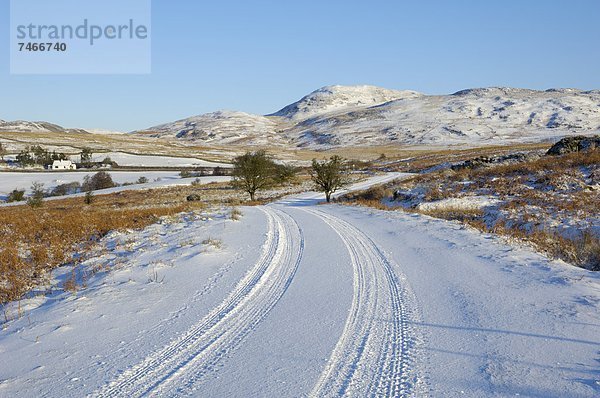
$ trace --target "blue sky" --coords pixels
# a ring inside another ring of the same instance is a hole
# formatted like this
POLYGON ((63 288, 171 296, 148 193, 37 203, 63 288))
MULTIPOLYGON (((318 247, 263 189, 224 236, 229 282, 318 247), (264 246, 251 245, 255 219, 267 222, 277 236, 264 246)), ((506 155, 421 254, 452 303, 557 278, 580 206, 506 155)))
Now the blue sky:
POLYGON ((547 1, 340 1, 229 1, 153 0, 152 5, 152 73, 148 75, 9 75, 9 0, 0 0, 0 119, 46 120, 69 127, 103 128, 126 131, 220 109, 230 109, 262 114, 273 112, 321 86, 335 84, 370 84, 397 89, 410 89, 432 94, 450 93, 466 88, 489 86, 508 86, 541 89, 556 87, 600 89, 600 0, 547 1))

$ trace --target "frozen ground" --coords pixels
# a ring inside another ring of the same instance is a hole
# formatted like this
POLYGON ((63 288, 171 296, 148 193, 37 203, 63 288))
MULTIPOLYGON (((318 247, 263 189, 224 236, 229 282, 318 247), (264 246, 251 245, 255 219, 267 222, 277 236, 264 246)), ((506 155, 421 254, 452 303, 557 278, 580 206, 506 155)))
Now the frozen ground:
MULTIPOLYGON (((101 270, 86 280, 87 288, 73 294, 57 290, 50 296, 24 302, 26 316, 6 324, 0 335, 0 395, 9 397, 152 396, 248 397, 345 396, 467 396, 596 397, 600 392, 600 281, 597 274, 517 248, 454 223, 421 216, 351 207, 319 205, 320 195, 307 192, 267 206, 244 208, 241 221, 230 221, 225 210, 165 220, 142 231, 110 234, 81 269, 101 270), (221 248, 207 243, 207 238, 222 240, 221 248)), ((59 281, 71 273, 63 268, 55 276, 59 281)))

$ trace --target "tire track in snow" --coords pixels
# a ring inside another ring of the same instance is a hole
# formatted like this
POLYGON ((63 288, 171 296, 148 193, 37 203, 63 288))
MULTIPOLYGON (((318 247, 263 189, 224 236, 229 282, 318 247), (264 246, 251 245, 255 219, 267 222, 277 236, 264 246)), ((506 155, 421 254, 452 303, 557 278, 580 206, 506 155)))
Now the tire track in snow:
POLYGON ((325 368, 311 393, 312 397, 361 396, 370 397, 377 396, 394 397, 426 394, 419 370, 414 361, 416 346, 420 340, 416 332, 409 327, 410 323, 418 320, 416 301, 403 276, 398 278, 395 273, 393 264, 376 244, 365 234, 345 221, 320 210, 304 210, 319 217, 337 233, 344 243, 350 254, 354 275, 354 292, 352 305, 342 334, 325 368))
POLYGON ((204 375, 214 369, 218 361, 238 346, 242 341, 267 315, 287 290, 298 268, 304 249, 304 240, 302 232, 295 221, 285 213, 268 207, 261 207, 268 219, 268 233, 260 259, 241 281, 230 295, 204 318, 180 337, 123 373, 114 381, 92 394, 92 396, 103 397, 125 396, 130 397, 179 395, 185 390, 193 389, 201 380, 204 375))

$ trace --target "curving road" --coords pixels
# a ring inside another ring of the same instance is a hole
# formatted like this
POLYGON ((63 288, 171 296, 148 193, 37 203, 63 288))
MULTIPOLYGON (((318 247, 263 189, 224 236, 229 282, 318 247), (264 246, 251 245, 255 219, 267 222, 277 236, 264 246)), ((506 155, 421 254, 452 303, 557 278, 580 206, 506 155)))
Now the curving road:
MULTIPOLYGON (((423 378, 415 364, 416 343, 423 339, 412 325, 419 321, 416 300, 398 266, 391 261, 371 238, 347 222, 315 206, 320 195, 304 194, 282 203, 259 207, 268 219, 267 238, 260 258, 235 289, 221 304, 174 341, 121 374, 118 378, 91 395, 97 397, 175 396, 200 393, 203 384, 218 370, 219 362, 233 353, 270 313, 289 288, 303 260, 306 230, 298 223, 304 221, 295 210, 299 209, 330 236, 337 236, 349 259, 352 272, 352 291, 350 309, 342 331, 324 367, 308 395, 316 397, 345 396, 407 396, 420 391, 423 378), (305 206, 312 201, 313 206, 305 206)), ((375 183, 381 183, 399 175, 388 175, 355 185, 354 189, 361 189, 375 183)))
POLYGON ((268 220, 267 238, 260 259, 241 281, 231 294, 217 307, 185 333, 170 344, 125 372, 116 380, 91 395, 99 397, 107 397, 176 396, 191 388, 202 379, 203 375, 213 369, 222 357, 242 343, 244 339, 268 314, 285 292, 291 283, 298 268, 304 248, 304 238, 296 223, 286 213, 267 207, 261 208, 268 220))
MULTIPOLYGON (((130 305, 129 313, 146 321, 144 329, 107 327, 105 345, 92 346, 86 329, 53 328, 61 308, 70 316, 93 320, 98 307, 106 313, 117 300, 119 286, 108 293, 100 287, 82 302, 71 304, 89 307, 89 313, 59 302, 42 315, 48 318, 37 323, 54 333, 55 346, 45 343, 51 339, 24 324, 0 350, 12 367, 0 369, 0 396, 178 397, 183 396, 212 397, 480 397, 484 396, 593 397, 600 395, 600 338, 600 279, 596 274, 549 260, 526 249, 514 247, 456 224, 420 216, 353 207, 321 205, 320 194, 309 193, 287 198, 270 205, 246 208, 241 222, 224 221, 221 232, 231 234, 232 253, 219 252, 211 261, 231 260, 214 270, 193 268, 210 260, 208 256, 198 256, 194 244, 182 249, 194 233, 182 225, 171 231, 168 226, 158 227, 163 235, 146 237, 150 241, 156 238, 156 250, 138 254, 153 261, 159 252, 163 261, 176 264, 165 285, 151 290, 144 284, 130 296, 143 302, 146 292, 180 298, 178 305, 161 304, 162 313, 137 302, 130 305), (168 284, 185 264, 199 281, 168 284), (53 358, 67 352, 82 368, 75 371, 53 358), (159 248, 172 246, 166 231, 176 232, 183 246, 166 251, 159 248), (30 370, 30 362, 18 363, 18 355, 34 358, 42 364, 30 370), (40 346, 23 339, 43 335, 40 346), (62 334, 70 337, 73 349, 63 343, 62 334), (187 285, 185 294, 177 295, 171 291, 187 285), (201 281, 209 281, 205 290, 198 290, 201 281), (54 368, 65 369, 57 378, 54 368)), ((394 173, 373 178, 352 188, 359 189, 402 176, 394 173)), ((117 308, 110 316, 120 320, 117 308)))
POLYGON ((350 254, 354 277, 354 290, 351 310, 342 334, 326 367, 310 395, 320 397, 349 395, 354 396, 407 396, 419 388, 418 384, 422 379, 413 365, 415 344, 420 338, 417 331, 408 325, 418 322, 415 299, 406 282, 406 278, 395 273, 394 266, 379 247, 365 234, 348 223, 323 211, 310 209, 305 211, 318 217, 340 237, 350 254))

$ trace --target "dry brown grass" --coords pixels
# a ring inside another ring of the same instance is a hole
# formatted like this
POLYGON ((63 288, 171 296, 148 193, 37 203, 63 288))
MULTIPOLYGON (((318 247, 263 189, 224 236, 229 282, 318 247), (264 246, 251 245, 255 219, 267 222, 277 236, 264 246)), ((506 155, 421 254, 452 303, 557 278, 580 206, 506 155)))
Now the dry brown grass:
POLYGON ((235 221, 236 221, 240 220, 243 215, 243 212, 239 209, 235 207, 231 210, 230 214, 230 218, 235 221))
MULTIPOLYGON (((600 271, 600 238, 589 231, 582 231, 579 236, 571 237, 565 237, 553 230, 541 229, 528 230, 527 225, 530 220, 525 219, 520 222, 508 222, 500 221, 490 226, 484 220, 485 212, 479 209, 470 209, 447 207, 422 211, 411 209, 410 211, 442 219, 462 222, 482 232, 491 233, 512 239, 516 241, 529 244, 536 250, 546 254, 552 258, 561 259, 569 263, 594 271, 600 271)), ((390 207, 370 206, 383 210, 390 210, 390 207)), ((370 203, 360 203, 365 206, 370 203)))
POLYGON ((463 149, 459 148, 433 148, 416 150, 416 149, 397 147, 397 151, 391 152, 391 156, 387 156, 385 148, 378 149, 386 154, 386 158, 384 162, 385 168, 391 171, 403 171, 418 172, 440 164, 446 162, 457 162, 466 160, 481 156, 488 156, 508 154, 518 151, 534 151, 548 148, 548 144, 538 143, 533 144, 521 144, 501 146, 489 146, 463 149))
POLYGON ((392 190, 382 185, 380 185, 371 187, 366 190, 351 192, 344 195, 341 199, 343 201, 380 201, 387 198, 390 198, 393 194, 392 190))
POLYGON ((553 230, 539 229, 528 231, 525 226, 526 223, 498 223, 490 228, 485 223, 477 222, 473 223, 467 222, 472 226, 484 232, 489 232, 512 238, 516 240, 530 244, 538 251, 545 253, 553 258, 561 259, 572 264, 594 271, 600 271, 600 239, 595 235, 588 231, 582 231, 579 236, 571 237, 565 237, 553 230))
MULTIPOLYGON (((83 252, 111 230, 134 229, 142 228, 157 221, 159 217, 178 213, 190 208, 189 204, 183 202, 162 204, 149 202, 143 207, 136 200, 137 194, 130 194, 98 196, 94 206, 84 206, 82 198, 46 202, 42 208, 34 209, 28 206, 7 207, 0 209, 0 282, 0 302, 12 301, 19 298, 57 266, 75 261, 74 255, 78 252, 83 252)), ((75 279, 65 286, 65 290, 74 290, 75 279)))
POLYGON ((600 238, 591 232, 591 227, 597 225, 600 206, 600 191, 588 185, 582 170, 595 170, 600 164, 600 150, 586 153, 575 153, 559 156, 545 156, 538 159, 515 164, 500 165, 455 171, 446 170, 418 175, 403 181, 394 188, 406 191, 416 190, 425 193, 416 201, 433 202, 442 199, 483 195, 496 197, 504 202, 496 208, 471 210, 459 207, 439 207, 422 210, 416 208, 392 207, 383 205, 381 201, 364 195, 348 195, 347 199, 357 204, 385 210, 396 208, 448 220, 456 220, 467 224, 481 231, 493 233, 530 244, 537 250, 587 269, 600 270, 600 238), (563 225, 568 225, 569 235, 565 235, 563 225))
POLYGON ((345 204, 356 205, 360 206, 373 208, 381 210, 391 210, 391 208, 385 205, 380 201, 382 200, 366 199, 356 199, 355 201, 343 203, 345 204))
POLYGON ((406 180, 399 186, 403 188, 410 188, 419 185, 428 189, 425 199, 429 201, 437 200, 471 192, 495 195, 503 199, 510 198, 515 201, 512 205, 520 204, 525 201, 543 208, 549 206, 560 209, 576 211, 584 210, 593 211, 600 206, 600 195, 586 185, 580 169, 584 167, 595 167, 600 165, 600 150, 586 153, 574 153, 561 156, 546 156, 536 160, 514 164, 502 165, 472 169, 464 169, 454 172, 450 170, 421 174, 406 180), (544 190, 533 188, 536 186, 544 186, 544 190), (470 184, 462 184, 468 180, 470 184))
MULTIPOLYGON (((120 135, 93 135, 93 140, 89 134, 77 133, 54 133, 0 132, 0 138, 23 147, 27 145, 60 146, 75 148, 64 152, 75 155, 82 147, 90 147, 97 152, 117 151, 138 154, 188 157, 191 156, 213 161, 230 162, 233 157, 261 147, 238 145, 233 146, 205 145, 179 141, 175 142, 166 139, 157 139, 143 134, 137 135, 126 134, 120 135)), ((391 168, 398 171, 420 170, 445 161, 456 161, 481 155, 494 154, 505 151, 525 150, 536 149, 547 146, 547 144, 519 144, 507 146, 492 146, 466 149, 459 147, 449 148, 445 146, 436 146, 419 147, 394 144, 390 145, 358 147, 334 148, 324 151, 290 147, 264 147, 269 153, 280 159, 310 161, 314 158, 320 159, 338 155, 351 160, 366 161, 382 160, 386 163, 392 163, 391 168), (399 161, 410 157, 410 162, 399 161), (380 157, 385 153, 385 159, 380 157)))
POLYGON ((459 207, 451 206, 447 206, 445 207, 441 207, 430 209, 418 211, 419 213, 427 215, 432 217, 439 218, 447 220, 457 220, 463 222, 468 222, 480 220, 484 213, 481 209, 468 209, 459 207))
POLYGON ((66 291, 74 293, 77 292, 77 291, 79 287, 77 281, 77 276, 76 271, 74 268, 71 273, 68 278, 67 278, 63 284, 63 289, 66 291))
POLYGON ((491 167, 484 167, 473 170, 465 169, 458 174, 462 178, 473 178, 489 176, 502 177, 506 176, 523 175, 533 173, 538 173, 542 174, 549 173, 555 173, 580 167, 590 166, 600 164, 600 151, 592 151, 590 152, 580 152, 572 153, 560 156, 544 156, 538 159, 532 161, 491 167))
MULTIPOLYGON (((170 216, 186 211, 201 208, 208 203, 220 203, 227 199, 236 197, 238 193, 232 190, 225 184, 211 184, 200 187, 178 187, 139 191, 126 191, 108 195, 96 195, 93 205, 85 205, 83 198, 74 198, 46 201, 41 208, 34 209, 25 205, 0 208, 0 303, 18 299, 27 291, 48 276, 49 272, 58 266, 76 261, 74 254, 85 252, 99 239, 111 230, 139 229, 155 222, 162 216, 170 216), (189 193, 203 191, 204 202, 188 202, 184 199, 189 193)), ((64 288, 71 291, 77 288, 76 277, 66 281, 64 288)))
POLYGON ((65 148, 65 153, 72 155, 78 154, 80 149, 86 147, 92 148, 95 153, 110 152, 122 152, 145 155, 157 155, 181 157, 196 157, 211 161, 228 162, 232 159, 231 148, 222 148, 191 144, 183 146, 177 142, 140 135, 125 134, 109 135, 95 134, 91 137, 89 134, 72 132, 67 133, 51 132, 0 132, 0 138, 22 148, 28 145, 56 146, 65 148))
MULTIPOLYGON (((91 249, 98 240, 112 230, 141 229, 155 222, 161 217, 202 208, 212 205, 261 205, 289 193, 284 191, 263 192, 260 200, 253 202, 245 202, 245 194, 233 189, 226 183, 213 183, 199 186, 182 186, 149 190, 134 190, 105 195, 95 195, 93 204, 85 205, 82 197, 45 201, 39 209, 24 205, 0 208, 0 303, 19 299, 26 292, 43 281, 49 279, 49 273, 56 267, 81 261, 82 257, 75 254, 84 254, 91 249), (187 202, 186 197, 192 194, 200 194, 201 201, 187 202)), ((78 289, 78 279, 74 277, 67 280, 63 286, 65 290, 74 291, 78 289)), ((241 211, 234 209, 231 217, 241 217, 241 211)), ((295 185, 292 190, 300 191, 307 188, 295 185)))

